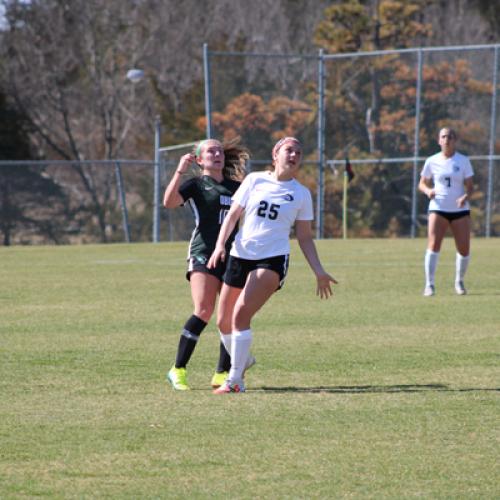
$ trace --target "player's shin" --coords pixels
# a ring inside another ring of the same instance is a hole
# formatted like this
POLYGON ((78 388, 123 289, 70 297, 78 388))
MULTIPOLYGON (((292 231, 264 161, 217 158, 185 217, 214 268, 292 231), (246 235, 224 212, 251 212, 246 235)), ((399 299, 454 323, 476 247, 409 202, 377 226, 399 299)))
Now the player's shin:
POLYGON ((455 280, 456 282, 463 281, 465 274, 467 270, 470 259, 470 255, 464 256, 463 256, 457 252, 456 257, 456 273, 455 280))
POLYGON ((175 367, 178 368, 185 368, 190 359, 202 332, 207 324, 206 322, 194 315, 192 315, 185 324, 180 337, 176 358, 175 367))
POLYGON ((250 350, 252 342, 252 331, 249 329, 242 331, 235 331, 232 336, 231 357, 231 368, 228 379, 231 384, 243 384, 243 376, 250 353, 250 350))
POLYGON ((435 252, 431 250, 427 249, 425 256, 424 265, 425 270, 426 286, 434 286, 435 282, 435 274, 439 257, 439 252, 435 252))
POLYGON ((230 351, 227 350, 222 340, 219 345, 219 358, 216 370, 217 373, 229 372, 231 365, 230 351))

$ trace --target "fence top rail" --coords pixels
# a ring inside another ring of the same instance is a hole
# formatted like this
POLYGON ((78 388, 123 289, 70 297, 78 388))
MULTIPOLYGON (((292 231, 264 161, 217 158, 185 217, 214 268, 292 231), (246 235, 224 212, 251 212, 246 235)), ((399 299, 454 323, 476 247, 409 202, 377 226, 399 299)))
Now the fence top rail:
POLYGON ((346 58, 372 56, 387 55, 406 53, 430 52, 457 51, 468 51, 475 50, 496 49, 500 48, 500 44, 480 44, 476 45, 441 46, 433 47, 422 47, 399 49, 354 52, 335 54, 324 54, 323 59, 333 59, 346 58))
POLYGON ((208 51, 209 55, 220 56, 253 57, 268 58, 279 58, 290 59, 294 58, 307 59, 333 59, 361 57, 387 55, 407 53, 423 52, 456 51, 463 51, 493 49, 500 49, 500 44, 478 44, 476 45, 462 45, 450 46, 422 47, 368 51, 353 52, 333 54, 322 53, 314 54, 284 53, 280 54, 276 53, 241 52, 231 51, 208 51))
POLYGON ((180 149, 191 147, 195 145, 201 141, 202 140, 198 141, 192 142, 163 147, 161 147, 157 150, 160 152, 166 152, 175 150, 180 149))
POLYGON ((209 55, 222 56, 250 57, 276 58, 291 59, 295 58, 306 59, 320 59, 320 54, 310 54, 288 53, 269 53, 247 52, 227 51, 229 52, 219 51, 208 51, 209 55))
POLYGON ((35 166, 58 165, 100 165, 107 166, 119 164, 122 165, 154 165, 154 161, 150 160, 140 160, 118 159, 113 159, 111 160, 38 160, 0 160, 0 166, 35 166))
MULTIPOLYGON (((353 159, 349 159, 350 164, 362 164, 395 163, 405 163, 417 161, 418 162, 424 162, 428 157, 400 157, 396 158, 379 158, 353 159)), ((468 155, 469 160, 500 160, 500 155, 468 155)), ((333 160, 328 160, 325 162, 329 165, 341 165, 345 163, 345 159, 335 159, 333 160)))
MULTIPOLYGON (((397 157, 395 158, 375 158, 353 159, 349 158, 349 162, 352 164, 370 164, 391 163, 395 163, 424 162, 428 157, 397 157)), ((500 160, 500 155, 468 155, 469 160, 492 160, 496 161, 500 160)), ((271 165, 271 159, 250 159, 248 163, 257 165, 264 164, 271 165)), ((325 160, 325 165, 341 165, 345 164, 345 159, 334 159, 330 160, 325 160)), ((303 160, 302 164, 318 164, 318 160, 303 160)))

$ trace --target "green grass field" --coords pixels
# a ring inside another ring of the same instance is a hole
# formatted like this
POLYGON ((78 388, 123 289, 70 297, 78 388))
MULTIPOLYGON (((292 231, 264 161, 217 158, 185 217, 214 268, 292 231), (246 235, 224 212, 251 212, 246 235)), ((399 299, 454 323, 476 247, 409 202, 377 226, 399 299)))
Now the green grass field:
POLYGON ((438 269, 435 298, 422 298, 425 240, 330 240, 317 243, 324 265, 339 281, 334 298, 324 302, 316 298, 314 277, 294 244, 288 281, 255 318, 253 350, 259 363, 247 374, 248 392, 240 395, 214 396, 209 387, 219 343, 214 322, 209 324, 189 365, 190 393, 174 393, 163 379, 174 358, 181 326, 192 311, 189 290, 184 277, 186 243, 94 246, 0 248, 0 498, 449 498, 499 498, 500 346, 500 239, 474 239, 465 298, 454 295, 454 252, 452 240, 445 240, 438 269))

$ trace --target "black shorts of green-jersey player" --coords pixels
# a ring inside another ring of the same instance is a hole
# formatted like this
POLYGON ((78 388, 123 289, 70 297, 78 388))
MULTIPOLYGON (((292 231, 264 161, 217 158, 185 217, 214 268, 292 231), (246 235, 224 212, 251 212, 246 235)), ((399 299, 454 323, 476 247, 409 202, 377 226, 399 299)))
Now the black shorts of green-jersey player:
MULTIPOLYGON (((208 269, 206 265, 215 247, 220 228, 225 216, 230 208, 232 196, 240 185, 238 181, 224 178, 221 184, 208 175, 189 179, 180 186, 179 191, 185 202, 189 204, 195 219, 195 226, 190 241, 188 251, 188 269, 186 275, 188 281, 193 271, 205 272, 215 276, 221 281, 225 268, 225 263, 221 264, 214 269, 208 269)), ((236 227, 228 239, 226 245, 226 251, 228 255, 238 228, 236 227)))

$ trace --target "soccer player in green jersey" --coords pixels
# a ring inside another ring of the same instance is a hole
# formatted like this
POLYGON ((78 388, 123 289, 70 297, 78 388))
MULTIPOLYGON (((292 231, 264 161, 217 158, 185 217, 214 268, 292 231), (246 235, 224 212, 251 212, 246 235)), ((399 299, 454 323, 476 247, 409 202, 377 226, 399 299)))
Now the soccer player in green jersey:
MULTIPOLYGON (((234 144, 224 146, 217 140, 209 139, 200 142, 193 152, 183 155, 172 178, 165 191, 163 203, 166 208, 175 208, 188 202, 195 219, 195 227, 189 244, 187 278, 190 283, 194 311, 183 327, 180 338, 175 363, 166 375, 175 390, 189 390, 186 375, 186 368, 201 334, 213 314, 217 296, 220 291, 225 267, 224 263, 210 270, 206 265, 214 249, 222 222, 231 205, 231 198, 244 176, 248 153, 246 149, 234 144), (193 163, 201 169, 201 174, 182 182, 182 178, 193 163)), ((212 380, 212 387, 217 388, 224 382, 230 368, 230 357, 221 341, 217 368, 212 380)), ((228 251, 237 230, 235 229, 228 240, 228 251)))

